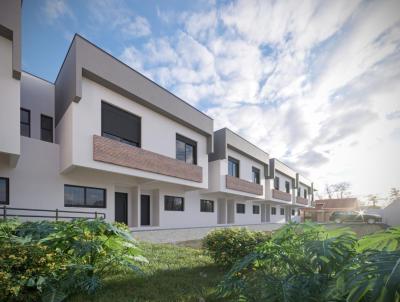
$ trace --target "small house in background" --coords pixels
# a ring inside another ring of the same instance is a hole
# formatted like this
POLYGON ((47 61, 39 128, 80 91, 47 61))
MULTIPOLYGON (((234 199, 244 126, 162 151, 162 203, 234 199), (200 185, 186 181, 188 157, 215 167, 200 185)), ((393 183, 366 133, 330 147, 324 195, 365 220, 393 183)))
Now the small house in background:
POLYGON ((310 220, 316 222, 329 222, 329 219, 332 213, 338 211, 358 211, 360 208, 357 198, 344 198, 340 199, 327 199, 315 200, 315 208, 304 208, 301 216, 303 221, 310 220))

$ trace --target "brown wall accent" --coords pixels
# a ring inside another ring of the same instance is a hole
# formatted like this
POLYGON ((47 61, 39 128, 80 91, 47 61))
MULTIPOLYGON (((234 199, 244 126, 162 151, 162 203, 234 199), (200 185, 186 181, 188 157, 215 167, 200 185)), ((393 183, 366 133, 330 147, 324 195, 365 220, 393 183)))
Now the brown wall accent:
POLYGON ((291 199, 291 194, 289 193, 284 192, 274 189, 272 189, 272 197, 276 199, 284 200, 285 201, 289 201, 290 203, 291 199))
POLYGON ((226 188, 238 191, 249 193, 256 195, 262 195, 263 193, 263 186, 258 184, 254 183, 228 175, 226 175, 226 188))
POLYGON ((308 199, 307 199, 303 197, 297 196, 296 199, 296 203, 306 205, 308 205, 308 199))
POLYGON ((123 143, 107 138, 95 135, 93 137, 93 160, 141 170, 174 177, 197 182, 202 182, 202 167, 196 166, 162 155, 123 143))

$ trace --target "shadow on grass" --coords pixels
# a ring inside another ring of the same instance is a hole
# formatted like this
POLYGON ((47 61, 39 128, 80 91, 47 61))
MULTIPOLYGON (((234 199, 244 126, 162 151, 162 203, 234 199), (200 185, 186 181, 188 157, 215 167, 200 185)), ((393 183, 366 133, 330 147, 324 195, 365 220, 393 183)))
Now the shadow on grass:
POLYGON ((195 301, 199 302, 206 301, 230 301, 224 299, 218 298, 215 291, 218 284, 222 279, 224 274, 220 267, 213 265, 208 265, 190 268, 184 268, 176 270, 160 270, 140 276, 129 273, 114 276, 105 282, 104 286, 98 293, 93 296, 81 295, 74 296, 68 301, 78 301, 76 302, 91 301, 101 302, 110 301, 114 302, 137 301, 158 301, 162 302, 181 301, 195 301))

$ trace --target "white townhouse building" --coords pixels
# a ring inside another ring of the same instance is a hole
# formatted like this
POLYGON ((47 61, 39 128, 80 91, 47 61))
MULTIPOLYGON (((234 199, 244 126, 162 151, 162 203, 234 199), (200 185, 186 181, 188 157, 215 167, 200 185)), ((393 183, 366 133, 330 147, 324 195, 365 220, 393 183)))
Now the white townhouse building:
POLYGON ((21 70, 21 3, 17 0, 1 0, 0 5, 0 214, 35 216, 34 210, 59 210, 60 218, 76 215, 85 217, 85 212, 95 212, 105 216, 106 220, 124 222, 134 229, 183 228, 223 225, 239 225, 284 222, 297 217, 298 208, 311 205, 314 190, 311 182, 260 149, 226 128, 214 132, 211 118, 80 36, 75 34, 54 84, 21 70))

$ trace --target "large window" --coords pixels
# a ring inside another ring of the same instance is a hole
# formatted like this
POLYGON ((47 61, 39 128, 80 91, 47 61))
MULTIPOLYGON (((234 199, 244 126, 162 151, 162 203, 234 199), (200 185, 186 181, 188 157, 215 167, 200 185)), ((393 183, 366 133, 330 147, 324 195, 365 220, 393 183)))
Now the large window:
POLYGON ((165 196, 164 199, 164 207, 165 211, 184 211, 184 199, 183 197, 169 196, 165 196))
POLYGON ((7 178, 0 177, 0 204, 4 204, 5 205, 9 204, 9 179, 7 178))
POLYGON ((46 116, 42 114, 41 117, 41 140, 53 143, 53 118, 51 117, 46 116))
POLYGON ((253 214, 260 214, 260 206, 258 205, 253 205, 253 214))
POLYGON ((81 207, 102 208, 106 208, 106 191, 105 189, 86 187, 70 185, 64 185, 64 206, 69 207, 81 207))
POLYGON ((194 141, 182 136, 178 134, 176 136, 176 159, 183 161, 190 164, 197 164, 197 143, 194 141))
POLYGON ((239 161, 231 157, 228 157, 228 175, 239 178, 239 161))
POLYGON ((137 147, 141 147, 141 118, 135 115, 120 109, 104 102, 102 102, 102 136, 117 140, 121 142, 129 144, 137 147))
POLYGON ((279 177, 276 176, 274 179, 274 189, 279 190, 279 181, 280 183, 279 177))
POLYGON ((202 199, 201 201, 200 199, 200 211, 203 212, 214 212, 214 201, 210 200, 206 200, 202 199))
POLYGON ((257 184, 260 184, 260 170, 258 168, 252 167, 252 174, 253 182, 257 184))
POLYGON ((285 209, 284 208, 280 208, 280 215, 285 215, 285 209))
POLYGON ((245 214, 245 204, 237 203, 236 206, 236 212, 240 214, 245 214))
POLYGON ((31 124, 30 117, 30 111, 26 109, 22 108, 20 110, 20 134, 23 136, 29 137, 31 136, 30 132, 30 122, 31 124))
POLYGON ((271 207, 271 215, 276 215, 276 207, 271 207))
POLYGON ((289 181, 285 181, 285 185, 286 193, 290 193, 290 182, 289 181))

